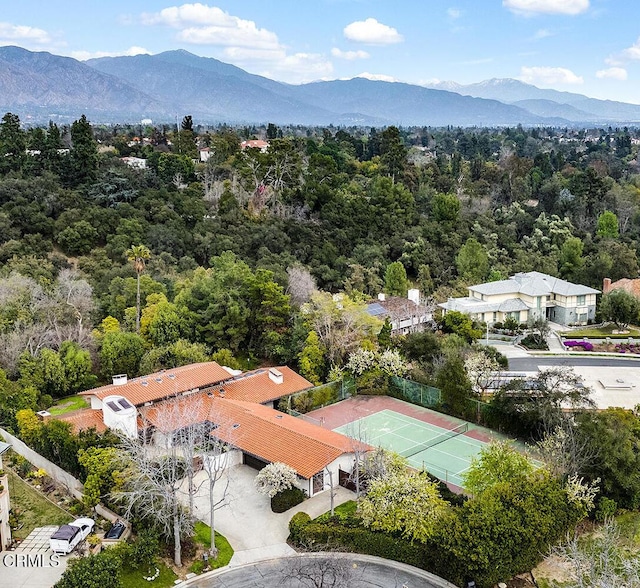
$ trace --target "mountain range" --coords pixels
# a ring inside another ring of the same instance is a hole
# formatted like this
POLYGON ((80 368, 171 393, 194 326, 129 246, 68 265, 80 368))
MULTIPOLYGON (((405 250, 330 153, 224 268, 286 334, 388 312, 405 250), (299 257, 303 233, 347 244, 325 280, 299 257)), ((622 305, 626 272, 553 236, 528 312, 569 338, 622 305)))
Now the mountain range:
POLYGON ((23 121, 45 122, 51 119, 71 120, 84 113, 95 122, 134 122, 146 117, 164 123, 190 113, 198 124, 222 122, 241 124, 273 122, 278 124, 383 126, 388 124, 430 126, 464 126, 634 124, 640 123, 640 105, 591 98, 578 94, 543 89, 512 79, 495 79, 467 86, 446 81, 429 87, 359 78, 290 85, 249 73, 237 67, 212 58, 200 57, 183 50, 170 51, 158 54, 99 58, 83 62, 45 52, 33 52, 14 46, 0 47, 0 110, 18 113, 23 121))

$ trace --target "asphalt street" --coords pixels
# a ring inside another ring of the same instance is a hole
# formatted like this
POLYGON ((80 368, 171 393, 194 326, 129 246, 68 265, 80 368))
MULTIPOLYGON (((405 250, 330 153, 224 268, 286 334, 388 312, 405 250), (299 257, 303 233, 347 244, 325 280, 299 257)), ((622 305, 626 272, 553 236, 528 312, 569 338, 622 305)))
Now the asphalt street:
POLYGON ((509 371, 537 371, 539 366, 574 366, 597 367, 615 367, 640 368, 640 359, 615 358, 607 357, 587 357, 581 356, 559 357, 537 356, 531 356, 527 357, 509 357, 509 371))
POLYGON ((319 585, 317 582, 324 579, 323 585, 347 586, 353 588, 456 588, 451 584, 425 571, 392 561, 365 555, 336 553, 334 554, 308 554, 271 560, 215 572, 188 581, 184 585, 193 588, 296 588, 319 585))

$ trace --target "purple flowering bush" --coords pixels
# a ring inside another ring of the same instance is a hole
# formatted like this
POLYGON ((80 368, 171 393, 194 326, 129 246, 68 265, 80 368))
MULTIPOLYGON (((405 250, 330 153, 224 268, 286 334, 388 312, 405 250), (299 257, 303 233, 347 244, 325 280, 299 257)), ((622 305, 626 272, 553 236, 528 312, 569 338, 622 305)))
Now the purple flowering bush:
POLYGON ((570 348, 579 348, 581 347, 583 351, 593 351, 594 347, 592 343, 585 341, 580 341, 570 340, 563 342, 564 346, 570 348))

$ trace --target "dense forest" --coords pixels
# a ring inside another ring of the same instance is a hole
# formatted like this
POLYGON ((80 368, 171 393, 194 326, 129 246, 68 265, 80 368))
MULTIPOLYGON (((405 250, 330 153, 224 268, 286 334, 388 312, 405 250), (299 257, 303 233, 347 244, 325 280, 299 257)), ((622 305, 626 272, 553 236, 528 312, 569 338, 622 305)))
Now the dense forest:
MULTIPOLYGON (((516 271, 538 270, 598 288, 604 279, 637 276, 640 221, 640 168, 637 160, 638 132, 626 129, 503 128, 499 129, 359 128, 197 127, 188 115, 179 128, 130 126, 94 127, 83 116, 69 127, 26 128, 15 114, 7 113, 0 124, 0 330, 0 364, 7 378, 32 391, 40 406, 120 372, 134 374, 215 356, 229 363, 287 362, 320 382, 332 366, 345 362, 351 347, 347 340, 328 342, 312 324, 318 314, 336 312, 323 293, 344 292, 356 308, 380 292, 403 294, 410 285, 438 301, 464 293, 467 284, 504 278, 516 271), (242 139, 268 139, 269 149, 241 148, 242 139)), ((361 332, 375 340, 375 328, 363 319, 361 332)))

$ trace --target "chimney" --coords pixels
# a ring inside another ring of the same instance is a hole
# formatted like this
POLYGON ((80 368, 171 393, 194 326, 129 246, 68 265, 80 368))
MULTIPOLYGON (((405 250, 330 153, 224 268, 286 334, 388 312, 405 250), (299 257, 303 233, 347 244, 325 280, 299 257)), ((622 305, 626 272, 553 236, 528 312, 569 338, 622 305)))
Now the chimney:
POLYGON ((116 375, 112 376, 112 383, 114 386, 118 386, 122 385, 127 384, 127 374, 118 374, 120 375, 116 375))
POLYGON ((604 294, 608 293, 611 289, 611 283, 612 283, 610 278, 604 278, 603 281, 603 286, 602 290, 604 294))
POLYGON ((283 375, 278 369, 274 368, 270 368, 269 371, 269 378, 276 384, 282 384, 283 382, 283 375))
POLYGON ((413 302, 418 306, 420 303, 420 293, 419 289, 409 289, 408 292, 407 296, 409 300, 413 302))
POLYGON ((51 418, 51 413, 45 410, 41 410, 36 413, 36 414, 39 420, 44 422, 45 421, 49 420, 50 416, 51 418))
POLYGON ((384 302, 386 299, 386 295, 383 293, 379 293, 377 298, 379 299, 377 300, 384 302))

